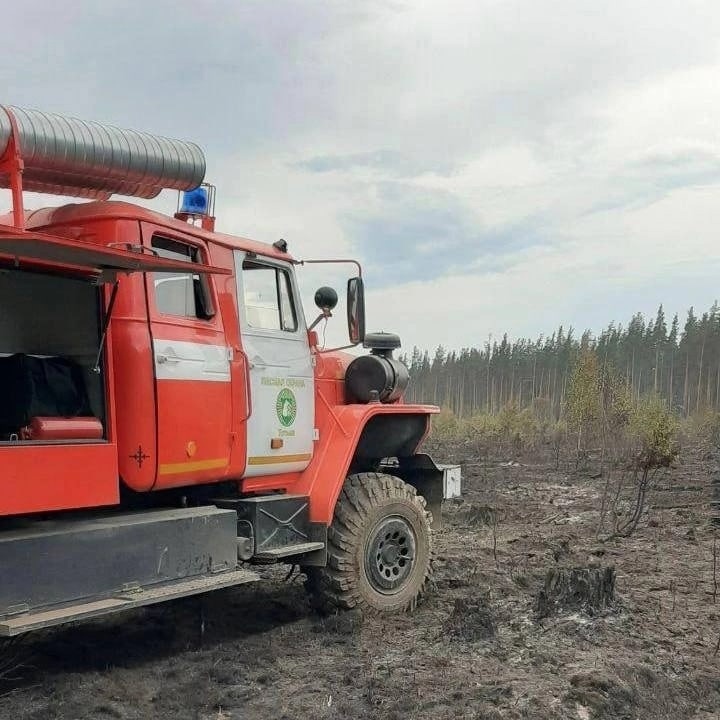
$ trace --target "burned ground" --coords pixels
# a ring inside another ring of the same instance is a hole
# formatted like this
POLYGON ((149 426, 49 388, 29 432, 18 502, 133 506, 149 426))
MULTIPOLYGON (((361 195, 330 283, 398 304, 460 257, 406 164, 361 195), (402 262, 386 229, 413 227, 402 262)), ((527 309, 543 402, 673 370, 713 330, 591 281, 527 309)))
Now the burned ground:
POLYGON ((16 720, 82 719, 377 718, 579 718, 674 718, 717 718, 720 704, 720 546, 713 551, 716 527, 712 522, 712 483, 718 470, 716 457, 686 450, 678 467, 670 470, 651 499, 652 510, 630 538, 597 539, 597 526, 605 480, 593 471, 582 472, 533 459, 485 462, 465 448, 458 456, 464 463, 464 499, 448 504, 446 528, 438 533, 436 574, 430 596, 413 615, 362 618, 356 613, 320 618, 309 609, 300 579, 267 568, 268 582, 37 635, 4 650, 0 671, 6 678, 0 692, 0 717, 16 720), (612 588, 601 584, 602 603, 589 608, 575 587, 539 612, 539 602, 549 577, 572 578, 574 570, 580 579, 613 577, 612 588))

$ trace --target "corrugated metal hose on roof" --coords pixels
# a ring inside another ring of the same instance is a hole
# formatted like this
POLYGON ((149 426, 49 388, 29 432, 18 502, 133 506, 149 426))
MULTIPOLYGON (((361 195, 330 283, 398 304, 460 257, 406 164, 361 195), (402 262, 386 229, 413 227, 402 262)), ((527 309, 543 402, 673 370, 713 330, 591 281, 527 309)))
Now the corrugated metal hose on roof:
MULTIPOLYGON (((12 133, 10 114, 15 118, 21 155, 24 161, 23 184, 25 190, 97 199, 108 199, 113 193, 150 199, 156 197, 162 189, 190 190, 202 184, 207 164, 202 149, 192 143, 39 111, 0 106, 0 158, 6 152, 12 133)), ((0 187, 8 187, 8 178, 0 176, 0 187)))

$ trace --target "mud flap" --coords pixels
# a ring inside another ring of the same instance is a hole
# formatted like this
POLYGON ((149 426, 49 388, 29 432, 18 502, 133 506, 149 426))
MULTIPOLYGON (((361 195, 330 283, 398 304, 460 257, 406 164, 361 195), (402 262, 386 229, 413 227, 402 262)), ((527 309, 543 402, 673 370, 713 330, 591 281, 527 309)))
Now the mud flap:
POLYGON ((429 455, 420 453, 412 456, 398 458, 396 462, 381 465, 381 471, 399 477, 406 482, 416 488, 418 493, 426 499, 427 507, 433 518, 432 529, 438 529, 442 527, 442 500, 461 496, 461 471, 459 465, 444 465, 435 463, 429 455))

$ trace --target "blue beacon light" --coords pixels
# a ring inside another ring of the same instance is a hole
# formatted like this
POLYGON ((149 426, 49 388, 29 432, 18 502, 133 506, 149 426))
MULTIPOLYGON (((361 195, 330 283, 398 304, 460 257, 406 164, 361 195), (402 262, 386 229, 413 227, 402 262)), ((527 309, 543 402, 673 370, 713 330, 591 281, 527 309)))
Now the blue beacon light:
POLYGON ((194 189, 183 193, 180 212, 189 215, 207 215, 209 203, 207 188, 200 186, 194 189))

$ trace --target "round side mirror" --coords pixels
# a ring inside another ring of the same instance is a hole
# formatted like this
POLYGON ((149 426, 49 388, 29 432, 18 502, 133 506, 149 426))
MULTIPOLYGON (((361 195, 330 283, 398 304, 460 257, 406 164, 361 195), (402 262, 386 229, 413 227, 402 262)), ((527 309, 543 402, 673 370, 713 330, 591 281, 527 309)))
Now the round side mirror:
POLYGON ((314 299, 315 303, 319 309, 326 311, 334 309, 338 302, 338 296, 336 291, 332 288, 325 286, 318 289, 315 294, 314 299))

